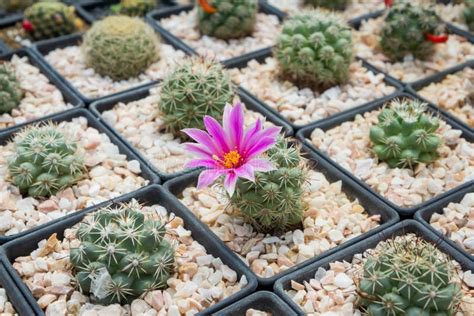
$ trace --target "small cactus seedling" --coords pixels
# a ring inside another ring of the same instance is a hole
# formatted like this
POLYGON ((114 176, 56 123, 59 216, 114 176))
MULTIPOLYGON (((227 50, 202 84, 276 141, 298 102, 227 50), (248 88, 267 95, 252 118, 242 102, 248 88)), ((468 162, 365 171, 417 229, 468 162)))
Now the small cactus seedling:
POLYGON ((466 8, 464 9, 463 14, 464 20, 466 24, 471 32, 474 32, 474 0, 466 0, 465 3, 466 8))
POLYGON ((293 82, 300 87, 308 87, 316 89, 326 89, 347 80, 349 75, 349 66, 352 60, 352 34, 349 26, 334 14, 320 11, 312 10, 292 16, 284 23, 282 32, 279 37, 274 50, 275 56, 279 63, 283 78, 293 82))
POLYGON ((52 195, 65 188, 69 187, 74 184, 84 176, 85 167, 82 156, 75 141, 66 136, 57 125, 51 124, 41 126, 34 126, 27 128, 14 137, 13 141, 14 153, 9 159, 8 170, 12 183, 18 187, 22 193, 27 194, 32 197, 46 197, 52 195))
POLYGON ((199 0, 199 4, 197 7, 198 22, 199 28, 202 34, 211 36, 226 40, 234 38, 240 38, 249 35, 253 32, 256 21, 256 17, 258 10, 258 0, 199 0))
POLYGON ((280 138, 275 146, 269 149, 267 153, 269 159, 275 167, 275 170, 267 172, 259 172, 255 174, 255 181, 243 179, 239 179, 237 183, 235 192, 231 199, 231 204, 241 211, 246 220, 259 232, 264 233, 282 233, 299 226, 302 222, 304 206, 302 200, 303 189, 305 181, 305 171, 303 159, 298 149, 289 145, 286 139, 280 138))
POLYGON ((411 235, 405 235, 384 243, 380 249, 376 249, 374 253, 370 254, 363 267, 363 272, 360 279, 356 282, 358 290, 360 307, 366 311, 368 315, 379 316, 391 315, 396 316, 422 316, 437 315, 454 316, 457 312, 460 296, 460 286, 455 278, 456 270, 447 255, 438 250, 435 246, 418 237, 411 235))
POLYGON ((116 13, 123 14, 129 16, 143 16, 154 9, 156 6, 157 0, 122 0, 119 4, 112 7, 112 11, 116 13))
POLYGON ((349 2, 349 0, 305 0, 304 3, 311 6, 315 7, 319 7, 332 10, 345 10, 349 2))
POLYGON ((402 60, 406 55, 411 54, 418 59, 426 59, 430 57, 434 51, 434 43, 440 39, 434 35, 444 31, 444 24, 432 8, 426 8, 403 1, 401 1, 390 8, 381 31, 380 46, 384 54, 391 59, 395 61, 402 60))
POLYGON ((9 63, 2 63, 0 66, 0 114, 7 113, 18 106, 21 101, 23 97, 23 92, 20 86, 20 84, 14 70, 9 63))
POLYGON ((47 1, 45 2, 39 2, 34 4, 25 10, 24 15, 23 27, 31 38, 35 40, 40 40, 67 35, 78 31, 79 21, 75 13, 75 8, 72 6, 68 6, 60 2, 47 1))
POLYGON ((417 163, 430 163, 438 158, 437 149, 441 144, 441 138, 435 134, 439 126, 439 120, 431 116, 426 111, 426 104, 417 100, 406 99, 392 101, 389 106, 383 109, 378 117, 378 124, 370 128, 370 139, 374 145, 373 149, 379 160, 387 162, 391 168, 400 167, 404 168, 407 167, 413 168, 417 163))
POLYGON ((109 77, 114 80, 123 80, 135 77, 142 73, 153 63, 159 59, 158 53, 160 41, 153 29, 145 22, 141 19, 137 18, 119 15, 120 16, 109 16, 100 21, 94 23, 90 30, 85 34, 82 48, 86 57, 86 64, 95 70, 98 74, 109 77))
POLYGON ((86 294, 93 294, 96 303, 106 305, 119 303, 124 304, 130 303, 144 293, 166 287, 167 281, 174 272, 175 263, 173 246, 165 239, 166 230, 163 223, 146 218, 137 204, 132 203, 117 209, 101 209, 90 216, 77 229, 76 235, 81 242, 79 247, 70 249, 70 260, 76 270, 76 278, 82 292, 86 294), (103 286, 97 288, 95 282, 100 274, 105 280, 103 286))
POLYGON ((233 87, 230 79, 224 69, 219 63, 207 61, 201 58, 193 58, 186 61, 175 69, 163 82, 161 88, 161 98, 159 102, 159 109, 164 115, 164 121, 167 130, 177 136, 182 137, 186 136, 179 131, 186 128, 204 128, 203 119, 206 114, 217 119, 222 118, 225 104, 232 102, 234 95, 233 87))

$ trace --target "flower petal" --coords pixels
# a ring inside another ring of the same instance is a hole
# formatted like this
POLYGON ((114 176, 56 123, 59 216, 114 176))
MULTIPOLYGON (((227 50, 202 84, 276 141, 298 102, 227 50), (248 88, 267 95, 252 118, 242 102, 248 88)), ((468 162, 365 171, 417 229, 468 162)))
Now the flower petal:
POLYGON ((273 163, 266 159, 259 159, 255 158, 257 159, 252 159, 247 162, 246 165, 248 165, 252 167, 255 173, 256 172, 266 172, 271 171, 276 169, 273 163))
POLYGON ((191 143, 185 143, 184 145, 185 147, 188 151, 193 153, 200 157, 205 158, 212 159, 212 152, 207 148, 199 144, 191 143))
POLYGON ((205 116, 204 119, 204 124, 209 134, 212 138, 215 144, 220 147, 223 152, 229 152, 229 145, 227 142, 227 136, 221 125, 213 118, 209 116, 205 116))
POLYGON ((228 118, 228 122, 224 122, 227 126, 224 127, 229 134, 231 143, 231 148, 240 151, 244 132, 244 116, 243 107, 241 103, 237 103, 232 109, 230 114, 228 118))
POLYGON ((250 159, 264 152, 270 148, 276 143, 276 138, 266 137, 260 139, 256 142, 254 144, 246 153, 246 159, 250 159))
POLYGON ((191 129, 183 129, 182 132, 183 132, 200 144, 205 147, 209 148, 209 149, 220 157, 223 157, 223 152, 221 148, 215 144, 213 140, 210 135, 203 131, 198 129, 193 128, 191 129))
POLYGON ((228 172, 226 177, 224 181, 224 187, 230 196, 232 196, 235 191, 235 189, 236 183, 238 178, 236 174, 232 171, 233 172, 228 172))
POLYGON ((192 160, 185 165, 186 168, 193 168, 202 167, 210 169, 222 169, 218 163, 215 160, 211 159, 194 159, 196 160, 192 160))
POLYGON ((211 169, 209 170, 205 170, 201 172, 198 179, 198 183, 197 188, 200 189, 208 186, 215 182, 216 179, 223 175, 223 170, 211 169))
POLYGON ((255 146, 265 138, 270 138, 275 140, 275 142, 281 130, 281 127, 269 127, 258 132, 249 139, 245 146, 244 151, 246 154, 255 146))
POLYGON ((238 168, 234 169, 235 174, 240 178, 243 178, 253 182, 254 180, 255 182, 254 169, 252 165, 247 163, 243 165, 238 168))
MULTIPOLYGON (((260 119, 256 119, 258 120, 250 126, 250 127, 246 129, 244 137, 243 143, 244 147, 249 141, 253 139, 253 138, 260 130, 262 126, 262 123, 260 119)), ((241 148, 244 149, 246 148, 241 148)))

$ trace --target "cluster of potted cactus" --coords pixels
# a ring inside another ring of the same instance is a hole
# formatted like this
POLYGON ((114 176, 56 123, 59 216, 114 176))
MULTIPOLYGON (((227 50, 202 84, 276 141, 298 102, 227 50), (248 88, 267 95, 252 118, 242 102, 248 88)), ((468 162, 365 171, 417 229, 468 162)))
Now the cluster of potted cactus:
MULTIPOLYGON (((197 314, 292 315, 471 315, 474 284, 473 183, 474 178, 473 75, 474 45, 470 37, 472 1, 449 4, 401 1, 297 1, 284 13, 273 7, 287 8, 273 0, 197 0, 191 5, 165 4, 154 0, 40 1, 7 0, 0 3, 0 21, 14 21, 0 37, 12 51, 0 56, 0 218, 0 283, 19 315, 193 315, 197 314), (441 13, 456 9, 456 19, 441 13), (465 30, 458 30, 451 22, 465 24, 465 30)), ((10 312, 12 307, 4 302, 0 288, 0 312, 10 312)))

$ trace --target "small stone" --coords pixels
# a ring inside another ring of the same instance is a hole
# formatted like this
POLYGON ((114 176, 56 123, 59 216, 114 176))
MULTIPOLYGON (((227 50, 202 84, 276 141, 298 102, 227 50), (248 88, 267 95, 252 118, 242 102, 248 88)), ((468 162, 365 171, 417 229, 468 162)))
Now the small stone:
POLYGON ((334 284, 340 288, 344 289, 348 288, 353 285, 353 280, 344 273, 338 273, 334 279, 334 284))
POLYGON ((51 294, 47 294, 43 296, 37 301, 39 306, 43 309, 45 308, 49 305, 58 298, 56 297, 58 296, 51 294))

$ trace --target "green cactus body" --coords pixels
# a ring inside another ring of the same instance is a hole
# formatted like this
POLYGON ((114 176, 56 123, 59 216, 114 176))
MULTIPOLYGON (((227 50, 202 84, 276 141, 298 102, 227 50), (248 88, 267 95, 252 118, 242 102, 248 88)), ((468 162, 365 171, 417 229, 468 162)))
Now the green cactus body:
POLYGON ((345 82, 349 75, 349 66, 352 60, 352 36, 350 27, 338 17, 335 14, 314 10, 292 16, 284 23, 282 32, 274 49, 274 55, 278 61, 283 78, 293 82, 300 87, 308 87, 316 89, 326 89, 337 84, 345 82))
POLYGON ((305 4, 308 5, 315 7, 319 7, 328 9, 333 10, 345 10, 349 2, 348 0, 304 0, 305 4))
POLYGON ((363 267, 363 274, 356 284, 358 288, 359 304, 369 315, 376 316, 422 316, 437 315, 454 316, 457 310, 460 296, 460 286, 454 279, 456 271, 447 256, 441 252, 433 245, 416 236, 403 236, 385 243, 382 248, 369 256, 363 267))
POLYGON ((231 198, 231 205, 237 208, 248 222, 259 232, 264 233, 282 233, 300 226, 302 222, 304 206, 302 200, 303 188, 305 181, 305 169, 302 165, 303 162, 298 149, 288 144, 287 140, 281 138, 276 145, 267 152, 269 158, 275 166, 275 170, 268 172, 260 172, 256 173, 254 182, 240 178, 237 183, 235 192, 231 198))
POLYGON ((258 0, 203 0, 206 4, 197 6, 198 23, 200 32, 205 35, 216 37, 224 40, 244 37, 251 34, 254 29, 256 21, 256 17, 258 10, 258 0))
POLYGON ((117 209, 101 209, 82 222, 77 230, 76 235, 81 242, 79 247, 70 249, 70 260, 76 270, 76 278, 82 292, 86 294, 94 294, 95 303, 106 305, 118 303, 127 304, 144 293, 166 287, 167 281, 173 273, 175 265, 174 249, 164 237, 166 232, 164 224, 145 218, 138 205, 130 204, 117 209), (99 292, 94 286, 93 280, 102 274, 106 276, 105 286, 99 292))
POLYGON ((75 14, 75 10, 73 6, 68 6, 59 2, 39 2, 34 4, 25 10, 24 15, 25 21, 30 23, 31 27, 27 29, 28 35, 35 40, 41 40, 71 34, 78 31, 77 21, 77 17, 75 14))
POLYGON ((116 81, 136 77, 145 71, 148 67, 159 59, 159 50, 160 40, 152 28, 140 18, 135 18, 121 15, 119 16, 109 16, 100 21, 96 22, 85 35, 82 49, 85 55, 86 64, 95 70, 100 75, 107 76, 116 81))
POLYGON ((234 96, 233 86, 230 79, 225 71, 219 63, 207 61, 201 58, 193 58, 186 61, 175 69, 162 83, 159 107, 164 116, 164 122, 167 130, 177 136, 182 137, 186 136, 180 131, 185 128, 195 128, 204 129, 203 120, 205 115, 211 116, 218 120, 222 117, 224 109, 226 103, 232 103, 234 96))
POLYGON ((383 109, 378 117, 378 124, 370 128, 370 139, 373 144, 373 150, 380 160, 387 162, 391 168, 400 167, 404 168, 407 167, 413 168, 417 163, 430 163, 438 159, 437 148, 441 145, 442 139, 435 134, 439 126, 439 120, 426 113, 426 105, 417 100, 405 99, 392 101, 389 106, 383 109))
POLYGON ((156 6, 156 0, 123 0, 117 5, 112 7, 113 11, 117 13, 129 16, 143 16, 154 9, 156 6))
POLYGON ((82 156, 75 142, 71 140, 54 124, 40 126, 35 126, 27 128, 16 136, 13 141, 14 153, 9 159, 8 169, 11 182, 19 188, 23 194, 27 194, 32 197, 46 197, 54 194, 57 192, 74 184, 84 176, 85 167, 82 156))
POLYGON ((430 57, 434 51, 434 44, 425 38, 427 34, 436 34, 444 30, 444 26, 434 10, 411 4, 407 2, 397 2, 394 6, 390 8, 381 31, 380 42, 380 46, 384 54, 391 59, 396 61, 401 60, 407 55, 411 54, 418 59, 426 59, 430 57))
POLYGON ((23 92, 20 86, 20 84, 14 70, 9 63, 0 64, 0 114, 7 113, 19 105, 23 97, 23 92))
POLYGON ((466 7, 463 13, 464 20, 466 24, 471 32, 474 32, 474 0, 466 0, 465 3, 466 7))

